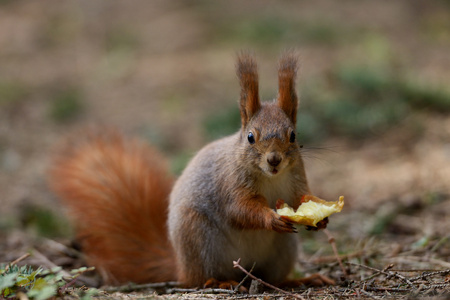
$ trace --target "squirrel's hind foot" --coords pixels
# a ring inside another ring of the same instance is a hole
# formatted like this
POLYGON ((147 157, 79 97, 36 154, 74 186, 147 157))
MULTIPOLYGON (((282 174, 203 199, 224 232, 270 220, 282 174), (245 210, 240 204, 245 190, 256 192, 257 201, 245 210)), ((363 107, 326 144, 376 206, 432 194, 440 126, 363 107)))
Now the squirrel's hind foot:
POLYGON ((336 284, 334 280, 324 275, 317 273, 316 273, 306 277, 304 277, 299 279, 291 280, 287 280, 278 286, 281 288, 293 288, 301 286, 316 287, 330 285, 334 285, 336 284))
MULTIPOLYGON (((220 281, 214 278, 209 278, 205 283, 203 287, 206 288, 215 288, 231 290, 235 289, 239 284, 239 283, 233 280, 220 281)), ((248 293, 248 290, 243 285, 239 286, 238 291, 241 293, 248 293)))

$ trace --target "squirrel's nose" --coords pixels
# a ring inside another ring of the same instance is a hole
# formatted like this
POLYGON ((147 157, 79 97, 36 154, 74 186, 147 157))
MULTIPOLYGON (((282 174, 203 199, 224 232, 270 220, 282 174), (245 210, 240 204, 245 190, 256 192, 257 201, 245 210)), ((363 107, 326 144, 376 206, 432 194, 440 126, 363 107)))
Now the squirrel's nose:
POLYGON ((278 154, 274 152, 271 152, 267 157, 267 161, 269 164, 270 165, 274 167, 278 166, 282 160, 282 157, 278 154))

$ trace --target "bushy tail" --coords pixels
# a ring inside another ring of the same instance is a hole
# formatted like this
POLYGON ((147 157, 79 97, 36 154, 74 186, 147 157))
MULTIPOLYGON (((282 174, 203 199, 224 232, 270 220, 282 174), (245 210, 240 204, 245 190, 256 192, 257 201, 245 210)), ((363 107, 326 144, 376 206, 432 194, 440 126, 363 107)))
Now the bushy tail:
POLYGON ((176 274, 172 248, 168 239, 166 224, 169 195, 174 179, 169 175, 162 156, 147 145, 137 140, 124 138, 121 134, 111 129, 84 130, 71 137, 57 153, 49 171, 49 183, 51 188, 62 200, 75 224, 77 237, 90 265, 96 266, 107 284, 118 284, 128 282, 144 283, 176 280, 176 274))

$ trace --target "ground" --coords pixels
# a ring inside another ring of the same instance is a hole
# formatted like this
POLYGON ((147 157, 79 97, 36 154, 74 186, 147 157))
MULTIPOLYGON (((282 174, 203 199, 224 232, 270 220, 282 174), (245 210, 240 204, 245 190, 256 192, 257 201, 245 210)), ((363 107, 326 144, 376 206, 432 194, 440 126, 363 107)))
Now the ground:
POLYGON ((251 50, 258 59, 262 98, 269 100, 276 96, 276 66, 279 55, 287 48, 298 52, 301 64, 297 87, 300 95, 298 137, 303 146, 308 178, 313 192, 322 198, 333 200, 344 194, 347 203, 343 212, 332 217, 328 226, 349 273, 346 277, 336 262, 325 234, 302 231, 298 273, 305 275, 319 271, 337 280, 338 286, 323 290, 317 289, 301 290, 311 296, 348 297, 409 296, 402 288, 419 295, 433 296, 449 288, 446 270, 450 269, 450 184, 450 92, 448 85, 450 78, 450 6, 447 1, 304 1, 275 2, 271 1, 218 1, 214 2, 150 1, 119 2, 103 1, 20 1, 2 0, 0 4, 0 256, 0 262, 10 262, 31 250, 33 254, 22 263, 46 266, 81 267, 81 262, 61 253, 67 251, 71 236, 70 225, 61 215, 63 210, 47 187, 46 172, 55 145, 74 129, 91 124, 114 126, 131 135, 149 141, 168 156, 174 173, 179 173, 192 155, 209 141, 237 130, 239 89, 234 69, 236 53, 242 50, 251 50), (409 283, 397 275, 412 279, 425 271, 438 272, 409 283))

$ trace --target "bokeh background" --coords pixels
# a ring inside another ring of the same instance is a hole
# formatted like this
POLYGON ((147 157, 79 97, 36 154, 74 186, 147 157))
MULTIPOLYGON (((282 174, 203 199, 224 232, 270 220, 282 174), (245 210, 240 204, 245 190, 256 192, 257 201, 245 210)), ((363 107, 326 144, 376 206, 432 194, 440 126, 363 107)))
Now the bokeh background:
MULTIPOLYGON (((168 156, 173 173, 179 174, 191 156, 208 142, 238 130, 239 116, 237 105, 239 87, 235 72, 236 53, 241 50, 253 51, 259 63, 261 97, 266 100, 274 99, 277 88, 277 59, 287 48, 299 52, 301 66, 297 88, 300 95, 298 134, 304 153, 310 185, 316 195, 329 200, 345 195, 346 205, 342 213, 332 217, 329 228, 336 236, 340 250, 348 253, 375 243, 394 249, 429 249, 440 263, 428 263, 429 268, 441 267, 449 256, 450 193, 450 2, 418 0, 378 1, 271 1, 265 0, 237 1, 142 1, 58 1, 0 0, 0 235, 0 262, 16 257, 29 239, 70 237, 70 228, 55 197, 50 193, 46 184, 46 172, 54 146, 74 129, 93 124, 114 126, 128 134, 149 141, 168 156)), ((316 254, 329 246, 321 235, 302 232, 304 253, 316 254)))

